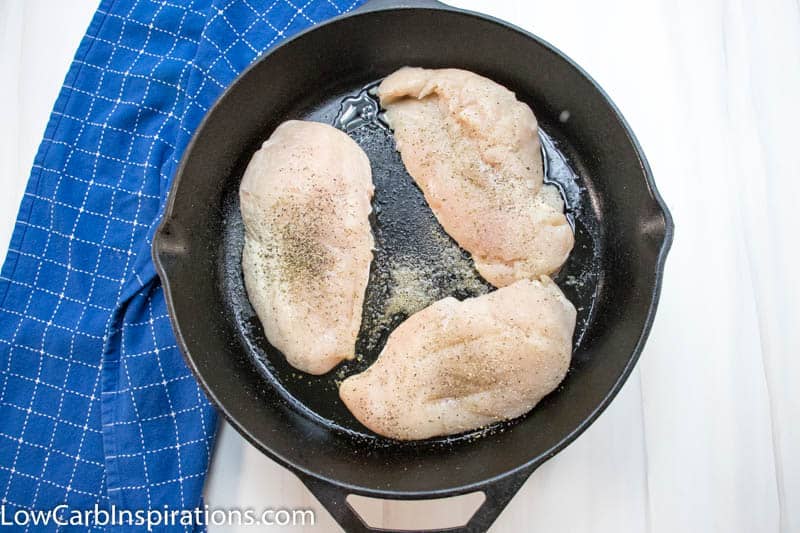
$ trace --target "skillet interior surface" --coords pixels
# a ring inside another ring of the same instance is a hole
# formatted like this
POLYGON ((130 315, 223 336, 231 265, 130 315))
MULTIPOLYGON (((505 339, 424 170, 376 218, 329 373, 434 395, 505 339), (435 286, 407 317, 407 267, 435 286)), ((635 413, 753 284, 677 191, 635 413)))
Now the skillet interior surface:
MULTIPOLYGON (((444 297, 451 296, 461 299, 482 295, 494 289, 479 276, 469 256, 443 230, 396 152, 392 135, 381 118, 377 99, 371 95, 378 83, 372 83, 338 94, 320 93, 324 100, 309 107, 289 111, 288 117, 328 123, 347 131, 369 156, 375 189, 371 222, 376 244, 365 301, 355 360, 342 363, 333 371, 321 376, 308 375, 291 367, 282 354, 270 345, 248 299, 243 282, 241 262, 244 233, 238 201, 238 183, 249 158, 245 157, 236 168, 224 194, 223 251, 220 258, 220 290, 251 357, 264 377, 297 409, 326 427, 369 441, 373 445, 387 445, 386 441, 360 424, 338 398, 338 386, 343 378, 363 371, 376 360, 390 332, 413 313, 444 297)), ((590 323, 594 300, 602 273, 602 234, 590 187, 574 171, 552 137, 543 131, 541 135, 548 181, 558 186, 565 200, 569 219, 576 231, 576 245, 567 263, 555 279, 579 311, 573 347, 578 352, 583 335, 590 323)), ((440 444, 483 436, 497 430, 507 422, 452 437, 432 439, 423 445, 440 444)), ((393 444, 418 446, 422 443, 398 443, 393 444)))
POLYGON ((250 440, 273 457, 296 470, 372 495, 432 495, 463 491, 518 468, 543 461, 584 430, 614 396, 637 359, 656 306, 663 255, 669 240, 670 221, 653 187, 642 155, 620 116, 598 88, 579 69, 542 42, 495 21, 456 11, 419 8, 365 13, 331 22, 288 42, 249 69, 221 98, 199 129, 179 171, 154 249, 180 344, 200 382, 228 419, 250 440), (343 102, 374 81, 407 64, 430 67, 458 67, 476 71, 510 88, 533 108, 544 131, 549 177, 561 185, 576 232, 576 248, 556 280, 580 311, 572 367, 563 384, 524 418, 482 432, 413 444, 393 442, 376 436, 361 426, 337 399, 336 384, 343 376, 362 370, 374 360, 388 333, 414 307, 451 294, 461 298, 488 290, 472 268, 471 262, 439 227, 394 150, 392 136, 376 120, 345 126, 370 157, 376 189, 373 220, 377 246, 358 349, 362 357, 318 378, 294 371, 268 344, 243 290, 240 267, 242 232, 236 195, 241 174, 252 154, 280 122, 295 117, 335 123, 343 102), (391 289, 410 271, 404 282, 423 279, 422 298, 396 298, 391 289))

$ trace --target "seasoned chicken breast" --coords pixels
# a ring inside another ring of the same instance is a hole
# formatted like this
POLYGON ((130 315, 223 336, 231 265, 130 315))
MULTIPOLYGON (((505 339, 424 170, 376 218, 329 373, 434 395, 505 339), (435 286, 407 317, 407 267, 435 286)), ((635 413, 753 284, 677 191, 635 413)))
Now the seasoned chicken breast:
POLYGON ((531 109, 506 88, 486 78, 465 70, 449 69, 434 70, 405 67, 388 76, 379 86, 378 93, 388 121, 394 131, 396 145, 409 172, 423 192, 428 203, 445 230, 466 250, 471 253, 478 271, 491 284, 501 288, 520 279, 532 278, 557 271, 573 247, 573 234, 565 216, 563 201, 555 187, 543 184, 543 171, 537 121, 531 109))
POLYGON ((341 384, 340 397, 357 419, 378 434, 395 439, 410 440, 459 433, 498 421, 517 417, 529 411, 546 395, 555 389, 566 375, 571 358, 571 344, 577 311, 554 282, 545 276, 541 281, 522 280, 486 295, 461 301, 449 297, 438 301, 410 317, 393 331, 377 361, 363 373, 349 377, 341 384))
POLYGON ((252 158, 245 172, 239 190, 245 237, 242 265, 247 293, 271 344, 283 353, 293 367, 312 374, 325 374, 344 359, 353 358, 374 244, 369 221, 373 189, 369 160, 358 145, 344 133, 330 126, 313 122, 289 121, 280 125, 252 158))

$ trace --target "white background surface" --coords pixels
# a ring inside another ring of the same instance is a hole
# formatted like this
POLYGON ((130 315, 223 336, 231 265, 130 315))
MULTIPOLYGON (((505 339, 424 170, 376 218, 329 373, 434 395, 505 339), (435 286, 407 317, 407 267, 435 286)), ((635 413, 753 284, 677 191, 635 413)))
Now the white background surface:
MULTIPOLYGON (((800 286, 795 215, 800 194, 800 164, 797 129, 800 119, 800 5, 796 0, 715 0, 676 2, 669 0, 519 0, 455 0, 452 4, 486 12, 537 33, 576 60, 604 87, 632 125, 650 161, 661 193, 672 211, 677 228, 657 320, 639 365, 614 403, 582 437, 535 473, 492 528, 495 533, 525 530, 541 532, 713 532, 800 531, 800 335, 800 286)), ((4 253, 38 143, 70 61, 97 5, 93 0, 0 0, 0 251, 4 253)), ((223 427, 205 493, 211 506, 307 506, 317 510, 316 532, 340 530, 296 478, 249 446, 230 427, 223 427)), ((369 510, 391 525, 399 511, 392 504, 376 504, 369 510)), ((440 506, 437 515, 456 514, 456 506, 440 506)))

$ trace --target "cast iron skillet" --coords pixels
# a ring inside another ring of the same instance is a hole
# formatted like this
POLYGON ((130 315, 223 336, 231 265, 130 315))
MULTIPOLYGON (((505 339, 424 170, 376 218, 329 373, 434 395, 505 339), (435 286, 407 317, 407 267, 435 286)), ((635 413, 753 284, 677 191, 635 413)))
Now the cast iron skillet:
POLYGON ((347 531, 370 531, 345 501, 348 493, 390 499, 439 498, 477 491, 485 492, 485 502, 461 531, 485 531, 532 472, 583 432, 610 403, 631 371, 643 347, 656 310, 664 262, 674 232, 671 218, 655 187, 647 162, 630 129, 606 95, 578 66, 543 40, 498 20, 426 0, 399 2, 374 0, 354 12, 311 29, 277 47, 244 72, 211 109, 192 140, 174 180, 165 216, 153 242, 154 260, 162 282, 179 346, 200 384, 228 421, 259 449, 294 472, 347 531), (573 361, 565 382, 522 419, 470 434, 415 443, 396 442, 374 435, 358 423, 337 400, 336 381, 371 364, 389 333, 406 315, 387 312, 397 265, 409 267, 427 280, 430 300, 451 294, 461 298, 487 291, 466 257, 439 227, 394 150, 392 135, 375 115, 378 106, 362 90, 403 65, 464 68, 483 74, 510 88, 533 108, 542 126, 548 178, 561 187, 576 234, 576 247, 556 280, 579 310, 573 361), (370 158, 376 186, 373 223, 377 244, 358 349, 363 356, 322 377, 310 377, 291 369, 266 340, 245 295, 240 264, 242 233, 237 194, 241 173, 252 154, 280 122, 290 118, 309 118, 339 125, 361 144, 370 158))

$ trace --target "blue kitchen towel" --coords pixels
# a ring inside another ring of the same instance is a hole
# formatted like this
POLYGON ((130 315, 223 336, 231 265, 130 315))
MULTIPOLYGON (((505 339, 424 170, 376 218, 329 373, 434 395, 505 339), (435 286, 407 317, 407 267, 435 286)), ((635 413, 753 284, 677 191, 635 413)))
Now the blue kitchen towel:
MULTIPOLYGON (((194 1, 104 0, 97 11, 71 65, 39 148, 0 278, 0 496, 7 521, 17 510, 50 509, 65 503, 69 510, 104 509, 193 508, 199 504, 215 431, 215 413, 185 366, 172 333, 161 287, 150 260, 151 239, 181 154, 204 114, 227 85, 260 54, 299 30, 356 7, 360 0, 198 0, 194 1)), ((76 530, 134 529, 76 525, 76 530)), ((20 526, 20 530, 56 530, 51 526, 20 526)))

